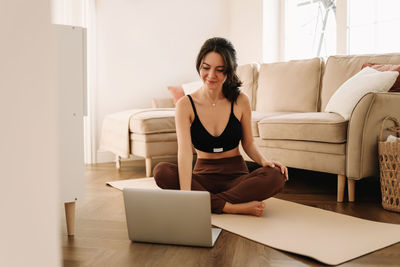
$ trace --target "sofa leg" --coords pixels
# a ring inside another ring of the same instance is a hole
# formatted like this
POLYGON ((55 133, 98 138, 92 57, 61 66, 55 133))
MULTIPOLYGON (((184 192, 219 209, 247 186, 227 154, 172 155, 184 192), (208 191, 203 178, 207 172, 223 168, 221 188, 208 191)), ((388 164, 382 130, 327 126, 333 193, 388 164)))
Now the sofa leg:
POLYGON ((337 202, 343 202, 344 197, 344 193, 346 178, 346 176, 337 174, 337 178, 338 182, 337 183, 337 202))
POLYGON ((145 160, 146 170, 146 177, 150 177, 152 173, 152 159, 151 157, 147 157, 145 160))
POLYGON ((348 201, 350 202, 354 202, 355 200, 355 180, 353 179, 348 179, 348 201))
POLYGON ((116 164, 116 168, 119 169, 121 168, 121 157, 117 155, 116 154, 116 159, 115 160, 116 164))

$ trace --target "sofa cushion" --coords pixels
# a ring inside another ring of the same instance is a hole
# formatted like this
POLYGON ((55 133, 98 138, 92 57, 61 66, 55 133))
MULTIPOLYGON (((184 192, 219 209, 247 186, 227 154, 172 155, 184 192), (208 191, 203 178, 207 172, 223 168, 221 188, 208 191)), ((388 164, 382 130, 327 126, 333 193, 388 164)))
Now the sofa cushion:
MULTIPOLYGON (((361 68, 370 67, 379 71, 383 71, 381 72, 388 71, 398 71, 396 72, 400 73, 400 64, 395 65, 391 64, 386 64, 368 63, 364 63, 361 68)), ((389 91, 392 92, 400 92, 400 75, 399 75, 396 80, 396 81, 389 91)))
POLYGON ((310 112, 306 113, 299 113, 289 114, 265 118, 259 122, 259 132, 262 139, 300 140, 305 141, 311 141, 333 143, 342 143, 346 142, 347 130, 347 121, 339 115, 334 113, 316 112, 310 112))
POLYGON ((140 113, 132 116, 129 124, 130 128, 130 132, 138 134, 163 133, 171 133, 176 131, 175 126, 175 110, 167 109, 161 109, 159 110, 152 110, 145 112, 140 113))
POLYGON ((239 78, 242 83, 241 90, 243 92, 250 98, 251 108, 253 111, 255 108, 255 102, 256 98, 255 96, 257 87, 258 73, 258 69, 259 65, 256 63, 250 63, 252 64, 247 64, 238 66, 236 72, 239 78))
POLYGON ((340 86, 338 90, 333 94, 326 107, 324 112, 334 112, 340 114, 344 119, 349 120, 352 112, 354 108, 362 97, 368 93, 373 92, 387 92, 391 88, 399 74, 397 71, 387 71, 381 72, 370 67, 366 67, 352 77, 340 86))
POLYGON ((267 118, 272 116, 276 116, 281 115, 288 114, 291 112, 267 112, 265 113, 254 111, 252 113, 252 133, 254 137, 258 137, 259 135, 258 124, 262 119, 267 118))
POLYGON ((294 150, 301 151, 305 151, 330 154, 345 155, 346 153, 346 143, 334 143, 318 142, 308 141, 288 140, 266 139, 257 139, 256 143, 259 147, 266 148, 277 148, 294 150))
POLYGON ((177 155, 177 149, 178 145, 176 140, 167 141, 159 142, 150 142, 131 139, 131 149, 133 154, 138 156, 145 157, 145 158, 158 156, 177 155))
POLYGON ((396 64, 400 64, 400 52, 395 54, 368 55, 348 56, 330 56, 327 61, 324 73, 322 80, 321 95, 321 101, 320 110, 324 110, 329 100, 336 90, 346 81, 360 71, 364 63, 396 64))
POLYGON ((284 112, 310 112, 317 111, 320 84, 320 80, 322 68, 322 62, 321 58, 315 58, 304 60, 295 60, 287 62, 270 63, 261 65, 259 73, 257 96, 256 111, 263 112, 277 111, 284 112))
POLYGON ((130 135, 130 139, 133 140, 143 142, 164 142, 177 141, 177 136, 175 132, 171 133, 161 133, 147 134, 143 134, 131 133, 130 135))

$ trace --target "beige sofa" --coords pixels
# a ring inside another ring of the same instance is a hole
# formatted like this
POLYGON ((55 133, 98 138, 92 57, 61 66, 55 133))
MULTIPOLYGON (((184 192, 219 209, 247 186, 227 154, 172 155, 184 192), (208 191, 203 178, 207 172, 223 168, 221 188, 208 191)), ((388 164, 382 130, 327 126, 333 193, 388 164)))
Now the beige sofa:
MULTIPOLYGON (((363 63, 381 63, 400 64, 400 54, 384 54, 381 55, 331 56, 325 61, 321 58, 264 64, 250 64, 239 66, 238 74, 243 83, 242 89, 250 98, 253 111, 252 131, 256 142, 267 158, 277 160, 290 167, 337 174, 338 180, 337 201, 342 202, 347 178, 349 201, 355 201, 355 181, 370 176, 378 176, 377 151, 377 140, 379 127, 384 117, 390 115, 400 118, 400 93, 369 93, 360 100, 354 109, 349 122, 336 113, 323 112, 330 98, 339 86, 359 71, 363 63)), ((143 110, 129 118, 129 126, 130 154, 146 158, 147 177, 151 175, 151 159, 156 156, 177 155, 177 147, 172 99, 154 99, 153 105, 164 109, 143 110)), ((243 157, 250 160, 242 150, 243 157)))

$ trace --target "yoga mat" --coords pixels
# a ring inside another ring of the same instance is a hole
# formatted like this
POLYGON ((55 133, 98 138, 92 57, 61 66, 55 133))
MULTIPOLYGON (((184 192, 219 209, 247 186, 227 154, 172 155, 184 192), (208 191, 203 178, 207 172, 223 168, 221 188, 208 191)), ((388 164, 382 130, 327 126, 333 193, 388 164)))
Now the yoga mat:
POLYGON ((154 178, 152 177, 148 177, 150 178, 141 178, 133 179, 123 180, 108 182, 106 184, 118 189, 121 190, 126 187, 131 188, 138 188, 149 189, 153 188, 156 189, 160 189, 155 182, 154 178))
MULTIPOLYGON (((223 229, 249 239, 277 249, 310 257, 328 265, 337 265, 396 243, 400 241, 400 225, 396 224, 383 223, 371 221, 307 206, 274 198, 265 200, 266 206, 264 215, 260 217, 245 215, 221 214, 212 214, 212 224, 223 229)), ((121 190, 125 187, 148 188, 158 188, 153 178, 145 178, 111 182, 106 183, 121 190)))

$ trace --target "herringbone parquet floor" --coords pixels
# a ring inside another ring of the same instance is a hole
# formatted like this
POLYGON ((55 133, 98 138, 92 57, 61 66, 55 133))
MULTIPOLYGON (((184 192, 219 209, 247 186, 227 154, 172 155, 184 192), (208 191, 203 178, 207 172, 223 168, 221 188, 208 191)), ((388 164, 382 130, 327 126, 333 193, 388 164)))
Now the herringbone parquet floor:
MULTIPOLYGON (((76 232, 74 237, 67 237, 65 226, 65 217, 62 217, 62 249, 64 266, 68 267, 87 266, 181 266, 320 266, 321 264, 312 259, 276 250, 225 231, 222 232, 214 248, 210 249, 178 246, 134 243, 128 240, 122 195, 120 191, 105 185, 107 181, 145 177, 144 161, 123 162, 121 170, 116 170, 114 164, 108 163, 86 166, 86 195, 84 200, 77 202, 76 219, 76 232)), ((380 186, 377 178, 367 178, 356 183, 356 203, 336 203, 336 176, 332 175, 301 170, 290 169, 290 178, 284 190, 277 197, 286 200, 375 221, 400 224, 400 213, 390 212, 383 209, 380 204, 380 186)), ((342 266, 400 266, 400 243, 394 245, 346 263, 342 266)))

